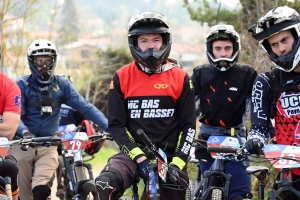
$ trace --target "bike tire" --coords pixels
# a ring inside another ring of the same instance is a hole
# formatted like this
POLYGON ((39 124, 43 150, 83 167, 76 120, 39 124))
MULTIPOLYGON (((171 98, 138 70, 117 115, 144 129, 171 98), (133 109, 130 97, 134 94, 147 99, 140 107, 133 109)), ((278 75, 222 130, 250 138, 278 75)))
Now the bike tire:
POLYGON ((0 195, 0 200, 10 200, 10 199, 7 195, 1 194, 0 195))
POLYGON ((194 185, 193 181, 189 180, 189 184, 187 190, 186 191, 185 200, 192 200, 194 196, 194 185))
POLYGON ((211 193, 211 200, 222 200, 223 199, 222 195, 223 197, 223 191, 220 189, 216 189, 218 188, 214 189, 213 189, 211 193))

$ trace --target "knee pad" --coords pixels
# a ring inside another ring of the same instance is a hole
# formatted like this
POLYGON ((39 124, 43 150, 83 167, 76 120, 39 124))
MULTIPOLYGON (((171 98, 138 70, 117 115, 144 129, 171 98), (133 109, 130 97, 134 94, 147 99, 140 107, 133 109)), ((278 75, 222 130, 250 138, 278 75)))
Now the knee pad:
POLYGON ((14 192, 18 190, 18 186, 17 177, 19 171, 16 160, 15 159, 13 156, 6 156, 6 158, 2 161, 0 163, 0 176, 5 177, 9 177, 11 178, 11 182, 12 192, 14 192))
POLYGON ((32 191, 34 199, 35 200, 48 200, 46 199, 50 196, 51 192, 50 188, 48 186, 44 185, 39 185, 35 187, 34 188, 32 191))
POLYGON ((122 188, 122 178, 120 173, 116 170, 112 168, 108 168, 108 170, 104 171, 101 172, 99 176, 95 179, 95 183, 97 191, 102 200, 118 200, 119 198, 123 193, 124 192, 122 188))

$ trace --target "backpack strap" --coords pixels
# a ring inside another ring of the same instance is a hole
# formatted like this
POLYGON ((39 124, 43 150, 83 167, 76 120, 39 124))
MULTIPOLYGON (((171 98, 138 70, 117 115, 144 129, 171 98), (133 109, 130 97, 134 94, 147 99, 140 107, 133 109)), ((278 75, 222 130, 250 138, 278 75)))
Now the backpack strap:
POLYGON ((36 107, 37 109, 41 109, 42 106, 49 106, 53 108, 60 108, 61 106, 61 104, 62 103, 53 101, 52 94, 53 90, 52 90, 48 93, 47 91, 45 94, 41 94, 41 92, 37 90, 36 90, 38 97, 37 101, 35 102, 26 102, 26 107, 36 107))
POLYGON ((270 118, 274 118, 275 113, 276 109, 276 103, 278 99, 280 90, 280 85, 276 68, 268 72, 265 73, 266 75, 269 79, 269 81, 271 89, 269 93, 269 99, 271 99, 270 112, 270 118))

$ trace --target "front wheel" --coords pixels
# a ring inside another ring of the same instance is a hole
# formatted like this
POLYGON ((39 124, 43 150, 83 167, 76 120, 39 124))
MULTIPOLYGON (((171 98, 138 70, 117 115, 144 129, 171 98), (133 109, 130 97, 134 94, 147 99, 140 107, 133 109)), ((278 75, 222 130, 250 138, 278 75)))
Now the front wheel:
POLYGON ((211 195, 211 200, 222 200, 223 192, 221 189, 216 189, 218 188, 214 189, 213 188, 211 195))
POLYGON ((10 200, 10 198, 6 195, 0 194, 0 200, 10 200))
POLYGON ((186 192, 185 199, 186 200, 192 200, 194 196, 194 186, 193 181, 189 180, 189 184, 186 192))

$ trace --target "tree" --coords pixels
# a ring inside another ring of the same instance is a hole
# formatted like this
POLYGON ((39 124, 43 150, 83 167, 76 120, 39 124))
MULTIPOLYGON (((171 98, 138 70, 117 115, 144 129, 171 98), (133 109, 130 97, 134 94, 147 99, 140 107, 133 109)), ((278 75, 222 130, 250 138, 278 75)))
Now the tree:
POLYGON ((82 87, 81 92, 85 98, 99 109, 104 113, 107 113, 107 105, 109 86, 111 78, 115 71, 124 65, 127 64, 133 60, 131 55, 128 49, 122 48, 116 49, 110 48, 105 51, 101 50, 98 52, 99 62, 95 65, 90 68, 85 68, 82 72, 83 76, 80 82, 84 83, 84 87, 82 87))
POLYGON ((40 2, 37 0, 2 0, 0 4, 0 33, 2 36, 1 46, 2 48, 1 71, 6 73, 10 75, 13 74, 17 77, 21 74, 23 74, 26 68, 27 62, 24 62, 24 58, 26 55, 27 44, 26 41, 28 38, 28 31, 26 27, 30 21, 34 18, 39 4, 40 2))
POLYGON ((58 30, 59 36, 57 44, 62 45, 70 44, 71 43, 77 41, 80 31, 78 18, 75 5, 73 0, 65 0, 62 6, 60 15, 61 19, 60 26, 58 30))
POLYGON ((219 1, 219 3, 215 0, 194 0, 194 2, 190 3, 189 0, 183 0, 184 5, 190 14, 192 20, 198 21, 202 24, 206 22, 210 26, 223 23, 224 24, 229 24, 233 25, 240 35, 242 49, 239 61, 241 63, 245 63, 249 64, 255 68, 259 73, 264 72, 268 70, 272 67, 272 63, 267 57, 264 51, 263 51, 249 34, 247 30, 253 24, 262 16, 267 12, 273 8, 280 6, 286 5, 295 9, 296 10, 300 10, 300 2, 297 0, 293 2, 286 0, 240 0, 241 8, 231 10, 227 8, 219 1))

